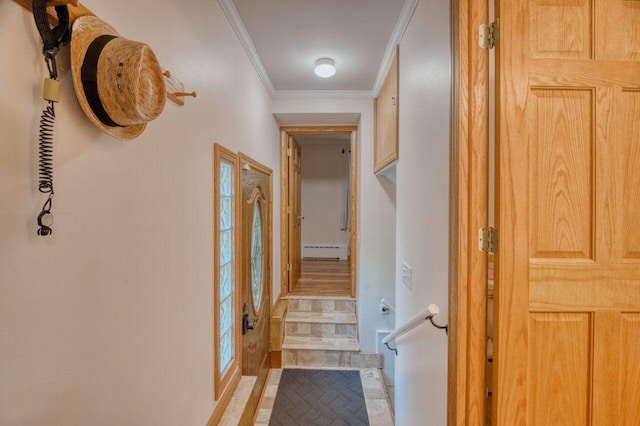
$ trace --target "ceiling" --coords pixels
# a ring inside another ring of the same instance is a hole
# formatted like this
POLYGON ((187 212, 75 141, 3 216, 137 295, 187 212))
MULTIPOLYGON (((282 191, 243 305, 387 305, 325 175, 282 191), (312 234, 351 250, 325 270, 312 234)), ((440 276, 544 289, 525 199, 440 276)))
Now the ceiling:
POLYGON ((403 33, 418 0, 219 0, 236 33, 272 96, 310 93, 347 92, 369 96, 376 93, 390 64, 395 47, 403 33), (324 79, 316 76, 313 72, 316 60, 328 56, 335 61, 337 72, 333 78, 324 79))

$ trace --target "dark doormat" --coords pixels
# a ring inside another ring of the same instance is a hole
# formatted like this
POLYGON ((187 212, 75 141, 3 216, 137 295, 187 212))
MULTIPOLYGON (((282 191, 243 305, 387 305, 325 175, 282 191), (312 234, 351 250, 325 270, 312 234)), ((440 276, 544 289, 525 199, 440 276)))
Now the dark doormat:
POLYGON ((269 424, 271 426, 326 425, 369 425, 364 396, 359 371, 355 370, 324 370, 284 369, 280 381, 269 424))

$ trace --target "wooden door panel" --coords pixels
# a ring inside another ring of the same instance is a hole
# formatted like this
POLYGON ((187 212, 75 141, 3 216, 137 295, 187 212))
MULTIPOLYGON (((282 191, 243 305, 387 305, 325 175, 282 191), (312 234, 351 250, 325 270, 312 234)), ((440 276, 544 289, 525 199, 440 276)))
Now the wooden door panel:
POLYGON ((631 140, 635 143, 623 143, 619 150, 618 157, 620 161, 620 169, 623 173, 620 191, 622 195, 622 225, 619 231, 622 239, 622 259, 640 261, 640 208, 638 201, 640 197, 640 90, 622 90, 621 95, 622 114, 620 116, 621 122, 618 128, 619 132, 618 141, 631 140))
POLYGON ((530 284, 529 293, 529 305, 532 310, 564 311, 568 312, 577 311, 597 311, 609 310, 620 311, 627 310, 634 311, 640 304, 640 296, 638 288, 638 271, 629 270, 614 274, 610 268, 588 268, 575 265, 571 268, 565 268, 560 265, 537 265, 537 271, 538 277, 534 277, 530 284), (575 275, 566 271, 576 271, 575 275), (594 284, 588 283, 595 280, 594 284), (612 274, 617 276, 611 278, 612 274), (555 273, 554 278, 550 277, 555 273), (539 278, 544 275, 544 279, 539 278))
POLYGON ((399 48, 396 48, 396 52, 392 63, 381 87, 378 96, 374 101, 375 128, 374 149, 374 172, 381 170, 394 161, 398 159, 399 151, 398 139, 399 83, 399 48))
POLYGON ((620 343, 620 368, 618 376, 620 380, 619 391, 620 401, 620 425, 640 425, 640 415, 638 415, 638 408, 640 405, 640 312, 622 314, 621 322, 620 343))
POLYGON ((531 0, 531 32, 532 57, 545 58, 591 58, 591 51, 592 41, 591 37, 592 15, 591 0, 531 0))
POLYGON ((593 414, 592 425, 618 425, 618 405, 617 396, 620 392, 619 379, 619 368, 620 334, 619 330, 620 318, 620 312, 605 311, 594 313, 594 340, 596 344, 593 350, 593 414))
POLYGON ((530 170, 531 175, 530 216, 535 219, 531 224, 530 252, 533 258, 574 258, 593 259, 592 249, 594 225, 593 210, 594 191, 593 182, 593 127, 592 122, 593 92, 589 90, 533 89, 531 95, 530 121, 532 130, 530 170))
POLYGON ((501 30, 498 57, 499 78, 497 204, 500 250, 496 256, 494 376, 497 380, 493 421, 497 425, 620 425, 639 424, 640 414, 640 221, 640 58, 635 40, 640 30, 640 0, 504 0, 498 5, 501 30))
POLYGON ((640 18, 640 0, 610 0, 602 1, 596 1, 596 11, 598 19, 596 20, 597 32, 600 36, 596 38, 596 45, 597 59, 627 60, 636 61, 640 60, 640 18))
POLYGON ((529 359, 529 376, 537 379, 530 382, 528 391, 529 407, 528 419, 530 425, 564 425, 571 426, 579 424, 586 424, 590 397, 590 377, 591 315, 587 313, 534 313, 530 314, 529 359))
MULTIPOLYGON (((603 79, 608 82, 608 87, 615 86, 621 87, 636 88, 638 84, 638 76, 640 72, 640 63, 634 62, 612 61, 598 61, 598 63, 606 66, 594 71, 594 61, 553 59, 530 59, 527 64, 530 71, 529 79, 531 86, 544 87, 561 87, 584 88, 596 87, 602 84, 603 79)), ((516 94, 524 100, 526 92, 516 94)))

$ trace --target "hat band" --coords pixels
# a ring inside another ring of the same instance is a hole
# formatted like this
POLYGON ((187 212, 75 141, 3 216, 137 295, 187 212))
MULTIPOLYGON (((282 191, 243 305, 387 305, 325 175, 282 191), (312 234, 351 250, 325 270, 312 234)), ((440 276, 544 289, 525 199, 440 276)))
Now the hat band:
POLYGON ((81 77, 84 93, 90 107, 96 117, 104 124, 111 127, 125 127, 116 123, 108 114, 104 108, 99 95, 97 81, 97 67, 100 56, 105 46, 112 40, 119 37, 109 35, 104 35, 97 38, 91 43, 87 49, 81 69, 81 77))

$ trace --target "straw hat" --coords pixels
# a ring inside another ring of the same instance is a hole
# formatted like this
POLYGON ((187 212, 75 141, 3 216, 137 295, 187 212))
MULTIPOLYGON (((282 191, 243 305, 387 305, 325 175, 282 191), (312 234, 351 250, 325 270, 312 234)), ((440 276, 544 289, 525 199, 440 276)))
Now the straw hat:
POLYGON ((150 48, 145 44, 123 38, 111 26, 94 16, 77 17, 73 25, 71 44, 71 68, 74 87, 79 103, 87 116, 95 125, 110 135, 121 140, 129 140, 141 134, 148 122, 156 118, 163 110, 166 98, 166 92, 163 74, 156 57, 150 48))

